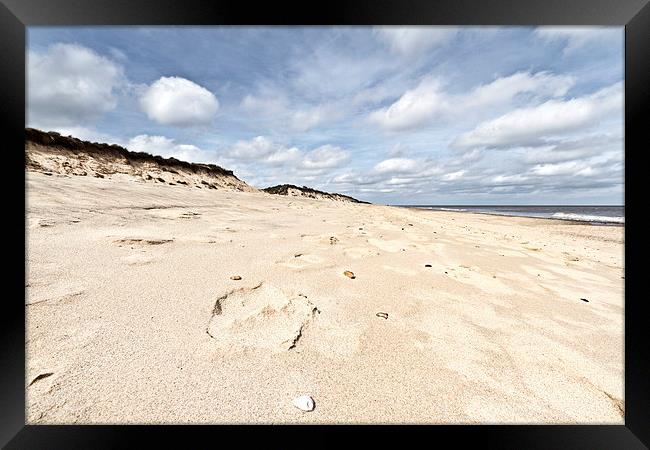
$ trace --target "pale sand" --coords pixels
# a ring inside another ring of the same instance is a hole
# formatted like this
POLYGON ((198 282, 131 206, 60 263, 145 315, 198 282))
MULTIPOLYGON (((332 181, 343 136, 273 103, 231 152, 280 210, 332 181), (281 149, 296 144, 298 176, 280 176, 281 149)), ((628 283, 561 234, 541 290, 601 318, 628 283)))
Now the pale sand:
POLYGON ((248 193, 138 183, 133 181, 27 173, 27 368, 26 387, 27 423, 623 423, 624 227, 600 227, 545 220, 417 210, 248 193), (303 393, 314 397, 316 410, 302 413, 291 401, 303 393), (343 275, 346 269, 355 273, 354 280, 343 275))

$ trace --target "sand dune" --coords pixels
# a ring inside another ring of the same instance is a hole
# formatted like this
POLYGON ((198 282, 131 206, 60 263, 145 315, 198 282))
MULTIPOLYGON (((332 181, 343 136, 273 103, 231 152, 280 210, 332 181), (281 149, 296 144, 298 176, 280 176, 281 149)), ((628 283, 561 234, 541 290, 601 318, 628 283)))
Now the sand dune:
POLYGON ((591 226, 556 221, 415 210, 221 189, 192 189, 182 186, 115 178, 76 177, 27 172, 27 370, 27 423, 568 423, 623 423, 623 227, 591 226), (303 412, 292 405, 293 398, 306 394, 316 399, 315 411, 303 412))
POLYGON ((98 178, 111 178, 124 181, 158 184, 177 185, 202 189, 221 189, 253 192, 257 190, 236 177, 233 172, 212 164, 202 164, 190 163, 172 158, 165 158, 141 152, 132 152, 120 146, 82 141, 73 137, 65 137, 55 132, 44 132, 36 129, 26 128, 26 148, 25 161, 27 169, 49 175, 55 174, 81 176, 90 176, 98 178))

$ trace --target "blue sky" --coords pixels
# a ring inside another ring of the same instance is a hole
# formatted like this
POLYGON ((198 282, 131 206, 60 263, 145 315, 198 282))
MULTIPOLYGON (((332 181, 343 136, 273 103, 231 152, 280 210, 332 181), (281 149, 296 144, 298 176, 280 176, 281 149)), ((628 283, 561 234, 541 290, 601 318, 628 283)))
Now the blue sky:
POLYGON ((367 201, 392 204, 623 204, 623 78, 623 27, 222 27, 32 27, 28 28, 27 125, 89 140, 117 143, 131 149, 198 162, 211 162, 233 170, 238 177, 259 188, 286 182, 348 194, 367 201))

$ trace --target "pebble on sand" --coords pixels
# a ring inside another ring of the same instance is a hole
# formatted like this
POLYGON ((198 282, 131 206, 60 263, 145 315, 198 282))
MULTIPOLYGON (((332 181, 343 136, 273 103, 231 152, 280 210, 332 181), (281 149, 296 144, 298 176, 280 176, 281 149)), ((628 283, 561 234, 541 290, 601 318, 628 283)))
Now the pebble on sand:
POLYGON ((585 302, 589 302, 589 300, 585 298, 581 298, 582 301, 585 302))
POLYGON ((293 404, 295 407, 304 411, 312 411, 315 407, 314 401, 312 397, 307 395, 302 396, 298 397, 293 400, 293 404))
POLYGON ((348 278, 355 279, 356 277, 354 273, 350 271, 344 271, 344 275, 348 277, 348 278))
POLYGON ((376 316, 381 318, 388 319, 388 313, 382 312, 378 312, 377 314, 376 312, 376 316))
POLYGON ((425 264, 424 267, 430 268, 433 266, 430 264, 425 264))
POLYGON ((233 275, 235 276, 231 276, 230 279, 233 280, 241 280, 242 278, 242 277, 238 275, 233 275))

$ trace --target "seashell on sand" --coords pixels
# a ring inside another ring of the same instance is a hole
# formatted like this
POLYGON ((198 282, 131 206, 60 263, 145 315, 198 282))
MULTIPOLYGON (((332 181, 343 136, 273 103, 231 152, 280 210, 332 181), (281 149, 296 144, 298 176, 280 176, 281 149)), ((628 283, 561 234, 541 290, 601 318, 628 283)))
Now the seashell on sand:
POLYGON ((311 397, 307 395, 303 395, 303 396, 298 397, 293 400, 293 405, 299 409, 303 410, 304 411, 311 411, 314 409, 315 405, 314 401, 311 397))

